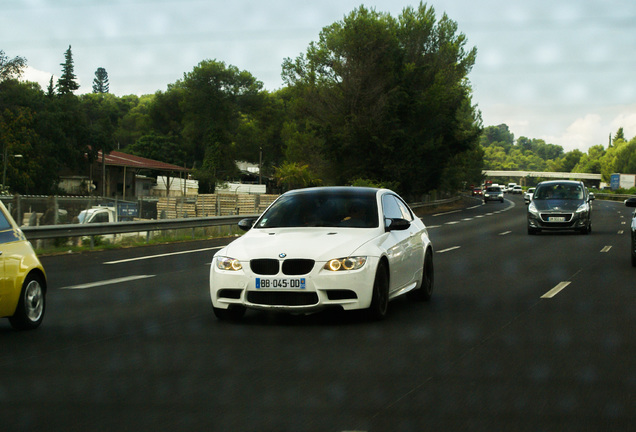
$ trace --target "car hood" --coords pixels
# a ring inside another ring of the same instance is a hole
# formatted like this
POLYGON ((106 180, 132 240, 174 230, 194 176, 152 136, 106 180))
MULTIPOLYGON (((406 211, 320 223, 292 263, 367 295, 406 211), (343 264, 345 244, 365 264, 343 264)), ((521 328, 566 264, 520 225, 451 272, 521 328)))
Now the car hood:
POLYGON ((533 202, 537 210, 544 212, 548 211, 563 212, 575 212, 584 202, 584 200, 539 200, 535 199, 533 202))
POLYGON ((351 256, 363 245, 377 237, 381 232, 377 229, 293 228, 279 228, 275 229, 252 229, 218 253, 244 261, 256 258, 271 258, 275 259, 285 258, 309 258, 319 261, 326 261, 330 259, 351 256))

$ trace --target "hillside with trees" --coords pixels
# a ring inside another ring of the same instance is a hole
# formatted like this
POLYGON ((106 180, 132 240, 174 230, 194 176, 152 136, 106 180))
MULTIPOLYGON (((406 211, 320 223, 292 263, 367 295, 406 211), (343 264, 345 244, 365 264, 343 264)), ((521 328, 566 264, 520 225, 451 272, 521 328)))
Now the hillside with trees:
POLYGON ((503 125, 485 127, 480 138, 480 144, 484 151, 484 170, 508 170, 588 173, 601 174, 604 182, 609 183, 611 173, 636 174, 636 136, 629 141, 625 140, 623 128, 620 128, 612 138, 607 149, 601 144, 590 147, 586 153, 576 149, 566 153, 561 146, 547 143, 540 139, 532 139, 522 136, 515 140, 507 125, 503 125))
POLYGON ((61 78, 43 91, 38 84, 18 81, 27 61, 20 57, 10 59, 0 50, 0 130, 9 192, 24 194, 55 194, 60 173, 84 173, 98 150, 110 151, 114 149, 191 168, 193 177, 199 180, 201 192, 211 192, 217 183, 237 178, 235 161, 262 162, 263 175, 277 180, 281 190, 312 185, 370 184, 391 186, 412 200, 432 191, 452 191, 481 177, 483 151, 480 145, 481 122, 468 77, 476 59, 476 48, 469 48, 456 23, 444 14, 438 18, 433 8, 421 3, 417 8, 406 8, 398 18, 361 6, 337 22, 323 28, 316 41, 294 59, 285 59, 282 66, 285 87, 270 93, 254 75, 218 60, 203 60, 165 90, 142 96, 109 94, 107 70, 98 67, 92 93, 76 95, 78 88, 71 45, 64 54, 61 78))

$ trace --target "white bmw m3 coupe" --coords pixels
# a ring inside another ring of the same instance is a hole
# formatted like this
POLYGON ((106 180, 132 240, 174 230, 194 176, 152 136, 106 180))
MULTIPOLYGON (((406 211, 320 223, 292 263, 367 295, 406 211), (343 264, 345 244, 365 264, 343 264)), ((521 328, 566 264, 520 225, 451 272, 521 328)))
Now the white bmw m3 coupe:
POLYGON ((294 190, 283 194, 258 218, 242 220, 239 225, 246 233, 216 253, 213 259, 210 272, 210 294, 214 312, 219 319, 240 319, 248 309, 296 313, 306 313, 330 307, 337 307, 345 310, 366 309, 372 319, 382 319, 386 315, 389 301, 405 293, 415 300, 426 301, 431 298, 434 280, 433 249, 426 227, 403 200, 391 190, 359 187, 323 187, 294 190))

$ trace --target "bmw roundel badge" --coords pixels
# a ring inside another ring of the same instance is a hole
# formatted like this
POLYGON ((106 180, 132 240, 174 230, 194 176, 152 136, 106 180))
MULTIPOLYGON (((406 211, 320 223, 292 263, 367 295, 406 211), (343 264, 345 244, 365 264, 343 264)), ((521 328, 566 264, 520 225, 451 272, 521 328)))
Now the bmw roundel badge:
POLYGON ((286 253, 280 253, 279 255, 279 259, 280 257, 281 259, 286 257, 287 256, 286 253))

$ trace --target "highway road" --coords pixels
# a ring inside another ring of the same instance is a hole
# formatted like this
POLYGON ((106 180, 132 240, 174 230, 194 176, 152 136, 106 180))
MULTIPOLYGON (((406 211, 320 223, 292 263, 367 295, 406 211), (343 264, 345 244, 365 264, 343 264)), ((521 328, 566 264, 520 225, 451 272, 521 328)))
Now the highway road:
POLYGON ((217 322, 211 309, 208 288, 209 265, 215 249, 228 240, 205 241, 41 258, 49 276, 48 310, 42 327, 32 332, 13 332, 6 319, 0 321, 0 426, 3 430, 126 431, 200 430, 213 431, 564 431, 633 430, 636 423, 636 270, 629 265, 629 209, 616 202, 594 201, 592 234, 554 233, 527 236, 524 204, 520 196, 507 196, 505 203, 481 204, 480 200, 461 210, 423 216, 435 246, 435 291, 431 303, 412 303, 403 297, 391 303, 386 321, 367 322, 361 314, 329 311, 307 316, 288 316, 249 311, 240 323, 217 322))

